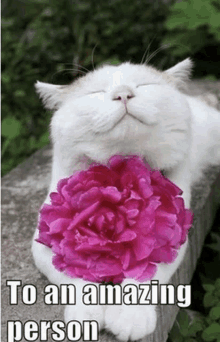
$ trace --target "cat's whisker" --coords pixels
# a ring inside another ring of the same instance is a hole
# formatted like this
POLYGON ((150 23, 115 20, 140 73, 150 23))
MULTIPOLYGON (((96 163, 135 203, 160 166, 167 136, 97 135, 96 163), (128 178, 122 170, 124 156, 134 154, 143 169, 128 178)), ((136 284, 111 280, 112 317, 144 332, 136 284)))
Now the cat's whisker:
POLYGON ((146 49, 141 60, 141 63, 139 64, 144 64, 144 61, 147 53, 149 53, 149 49, 151 44, 151 42, 146 49))
POLYGON ((95 70, 94 65, 94 53, 96 48, 98 44, 97 42, 92 51, 92 53, 91 60, 93 68, 93 70, 95 70))
POLYGON ((148 56, 151 45, 153 42, 156 36, 156 33, 153 38, 149 44, 148 45, 148 46, 145 51, 140 64, 144 64, 144 61, 147 53, 147 59, 148 57, 148 56))
POLYGON ((78 68, 73 68, 69 69, 64 69, 67 70, 72 71, 70 70, 80 73, 86 74, 88 73, 84 70, 82 70, 78 68))
POLYGON ((75 67, 83 69, 85 72, 89 72, 89 70, 87 68, 76 63, 72 63, 71 65, 75 66, 75 67))
POLYGON ((147 58, 144 63, 144 64, 148 64, 150 60, 156 56, 160 51, 165 49, 169 47, 168 45, 163 45, 157 49, 148 57, 147 58))
POLYGON ((81 73, 82 75, 86 75, 86 72, 82 70, 76 69, 63 69, 65 70, 60 70, 55 73, 51 76, 51 80, 53 80, 55 75, 59 74, 57 73, 62 73, 63 71, 63 74, 71 73, 69 72, 72 71, 71 75, 74 76, 76 76, 79 72, 79 74, 81 73))
POLYGON ((81 73, 85 75, 87 73, 84 71, 79 69, 73 68, 69 69, 66 69, 60 70, 53 74, 51 78, 53 79, 53 77, 59 73, 64 72, 68 72, 72 71, 73 73, 71 74, 76 75, 77 73, 81 73), (75 70, 75 74, 74 72, 75 70))
POLYGON ((151 59, 158 53, 160 48, 157 49, 148 56, 147 57, 144 62, 144 64, 148 64, 151 59))
POLYGON ((83 69, 84 72, 90 72, 87 68, 79 64, 75 63, 61 63, 65 66, 71 65, 70 66, 72 67, 73 66, 77 68, 77 70, 83 69))
POLYGON ((87 73, 80 70, 75 69, 77 70, 70 69, 70 70, 69 70, 68 69, 64 70, 65 73, 63 74, 67 74, 71 71, 73 71, 72 74, 74 76, 75 76, 79 73, 80 74, 81 73, 83 75, 87 75, 85 74, 87 73))

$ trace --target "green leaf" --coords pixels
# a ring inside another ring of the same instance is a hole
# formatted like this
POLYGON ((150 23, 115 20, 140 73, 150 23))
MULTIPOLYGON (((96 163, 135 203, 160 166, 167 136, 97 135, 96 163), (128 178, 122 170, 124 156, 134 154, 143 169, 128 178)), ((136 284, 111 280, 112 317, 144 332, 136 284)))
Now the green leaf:
POLYGON ((49 137, 49 132, 47 132, 42 135, 37 143, 37 147, 39 148, 43 147, 50 142, 49 137))
POLYGON ((20 122, 16 119, 13 117, 7 117, 9 118, 5 118, 2 122, 2 136, 10 140, 15 138, 19 136, 22 126, 20 122))
POLYGON ((213 306, 217 304, 218 300, 212 293, 207 292, 204 297, 203 302, 203 303, 205 307, 209 307, 213 306))
POLYGON ((202 285, 203 287, 206 291, 207 292, 213 292, 215 288, 215 286, 211 284, 204 284, 202 285))
POLYGON ((90 9, 91 5, 90 3, 86 2, 78 2, 77 6, 77 10, 82 11, 86 11, 90 9))
POLYGON ((178 325, 177 319, 174 323, 174 324, 169 334, 169 338, 170 338, 172 342, 177 342, 175 341, 182 342, 183 342, 184 339, 180 332, 179 323, 178 325))
POLYGON ((22 97, 26 96, 26 93, 22 90, 17 90, 14 92, 14 96, 17 97, 22 97))
POLYGON ((178 28, 181 29, 192 30, 192 31, 198 28, 203 26, 207 26, 211 33, 216 36, 217 40, 219 36, 220 20, 220 14, 210 0, 184 0, 174 4, 171 8, 171 13, 167 20, 165 25, 168 30, 173 30, 178 28))
POLYGON ((197 30, 185 30, 183 31, 177 30, 171 34, 163 40, 163 44, 172 46, 172 53, 176 56, 181 56, 194 53, 200 50, 208 40, 209 39, 208 35, 207 30, 201 29, 197 30))
POLYGON ((220 288, 216 287, 215 291, 215 295, 220 299, 220 288))
POLYGON ((5 73, 2 73, 2 83, 5 84, 9 84, 11 80, 11 77, 5 73))
POLYGON ((190 320, 188 315, 186 311, 182 310, 180 310, 177 318, 179 324, 180 332, 182 336, 188 336, 188 332, 190 320))
POLYGON ((212 323, 209 327, 206 328, 202 334, 202 338, 206 341, 212 341, 218 338, 219 338, 220 334, 220 324, 216 323, 212 323))
POLYGON ((188 336, 195 336, 197 332, 202 331, 204 328, 204 324, 203 319, 199 318, 195 318, 197 319, 194 319, 192 323, 190 325, 188 331, 188 336))
POLYGON ((218 320, 220 317, 220 306, 215 306, 217 307, 214 307, 210 310, 209 315, 209 317, 213 320, 218 320))
POLYGON ((1 152, 1 156, 3 157, 6 151, 10 145, 10 141, 8 138, 3 144, 1 152))
POLYGON ((2 25, 2 29, 7 29, 11 28, 14 24, 15 20, 14 22, 14 19, 10 18, 6 19, 2 18, 1 25, 2 25))
POLYGON ((215 282, 215 287, 216 289, 220 289, 220 278, 218 278, 215 282))

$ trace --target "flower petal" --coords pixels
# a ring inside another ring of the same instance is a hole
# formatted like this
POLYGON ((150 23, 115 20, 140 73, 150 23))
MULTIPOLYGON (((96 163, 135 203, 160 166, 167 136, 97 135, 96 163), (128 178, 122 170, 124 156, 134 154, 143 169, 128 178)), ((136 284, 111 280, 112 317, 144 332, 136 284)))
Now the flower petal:
POLYGON ((95 211, 99 206, 101 202, 97 201, 89 207, 87 208, 76 216, 75 217, 70 225, 69 224, 68 230, 72 230, 73 229, 78 225, 90 217, 95 211))
POLYGON ((121 194, 116 187, 112 186, 107 186, 106 188, 102 188, 101 191, 104 197, 104 199, 113 203, 118 203, 121 199, 122 195, 121 194))
POLYGON ((63 232, 67 229, 68 229, 69 224, 71 223, 71 219, 59 218, 57 219, 52 222, 51 221, 50 228, 50 232, 49 230, 48 234, 53 234, 61 232, 63 232))
POLYGON ((141 194, 143 197, 143 198, 147 199, 153 195, 153 190, 151 186, 148 181, 144 178, 141 178, 139 181, 139 190, 141 194))
POLYGON ((118 236, 116 241, 114 241, 118 243, 123 242, 128 242, 134 240, 137 236, 137 234, 133 231, 129 229, 124 230, 119 236, 118 236))
POLYGON ((137 261, 138 260, 142 260, 149 256, 153 250, 155 246, 156 238, 152 236, 148 235, 150 236, 141 236, 135 240, 133 241, 132 248, 136 256, 137 261))

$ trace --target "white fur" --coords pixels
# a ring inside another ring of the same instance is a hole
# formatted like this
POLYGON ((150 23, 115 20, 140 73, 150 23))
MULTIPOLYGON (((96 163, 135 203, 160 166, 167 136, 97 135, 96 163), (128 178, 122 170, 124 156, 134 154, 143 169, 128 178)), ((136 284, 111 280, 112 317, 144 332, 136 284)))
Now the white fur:
MULTIPOLYGON (((38 82, 36 87, 47 108, 58 109, 54 114, 51 123, 51 135, 53 143, 53 154, 52 177, 49 192, 56 190, 56 185, 59 179, 70 175, 76 170, 87 168, 91 161, 105 162, 111 155, 118 154, 126 155, 137 154, 145 157, 151 166, 163 170, 168 177, 182 189, 186 206, 190 207, 190 190, 193 183, 199 179, 204 168, 211 164, 220 164, 220 115, 219 111, 198 99, 185 95, 180 91, 189 75, 191 70, 192 62, 188 58, 165 72, 161 72, 149 66, 126 63, 116 66, 104 66, 82 77, 69 86, 56 86, 38 82)), ((155 306, 89 306, 83 305, 78 299, 78 304, 74 306, 67 306, 65 312, 65 321, 74 320, 96 319, 100 328, 104 327, 111 331, 122 341, 139 339, 154 331, 156 324, 156 311, 155 306)), ((80 279, 72 279, 59 272, 53 267, 51 250, 33 240, 33 254, 36 265, 48 278, 51 282, 59 285, 65 283, 75 283, 80 290, 85 283, 80 279)), ((155 278, 162 284, 167 283, 183 259, 187 245, 187 241, 180 249, 176 260, 171 264, 159 264, 155 278)), ((122 284, 129 282, 136 282, 131 279, 127 279, 122 284)), ((45 202, 49 203, 49 196, 45 202)), ((37 229, 34 238, 38 235, 37 229)))

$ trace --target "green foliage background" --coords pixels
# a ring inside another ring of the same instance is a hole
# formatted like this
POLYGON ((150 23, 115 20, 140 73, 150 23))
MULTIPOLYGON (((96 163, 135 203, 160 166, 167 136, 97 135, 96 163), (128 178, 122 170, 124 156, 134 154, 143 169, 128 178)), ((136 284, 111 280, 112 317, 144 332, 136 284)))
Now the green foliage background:
POLYGON ((198 261, 196 270, 191 283, 192 294, 190 310, 186 309, 180 309, 179 313, 169 336, 168 342, 205 342, 207 341, 220 342, 220 275, 219 271, 220 259, 220 208, 219 209, 214 222, 211 231, 206 238, 200 259, 198 261))
POLYGON ((34 84, 37 79, 47 82, 62 84, 70 82, 80 74, 78 64, 85 68, 91 69, 104 61, 109 61, 113 63, 128 60, 139 63, 148 47, 149 52, 153 52, 165 44, 170 44, 170 48, 161 50, 154 58, 151 63, 162 69, 170 66, 188 56, 193 58, 196 66, 194 76, 199 77, 211 76, 214 80, 220 73, 220 68, 217 57, 220 52, 220 7, 218 1, 206 0, 186 0, 176 4, 173 0, 164 1, 139 0, 133 1, 113 0, 109 1, 97 0, 3 0, 2 5, 2 175, 6 173, 35 151, 49 142, 48 126, 50 121, 51 113, 44 111, 34 91, 34 84), (72 67, 72 71, 63 71, 72 67))

